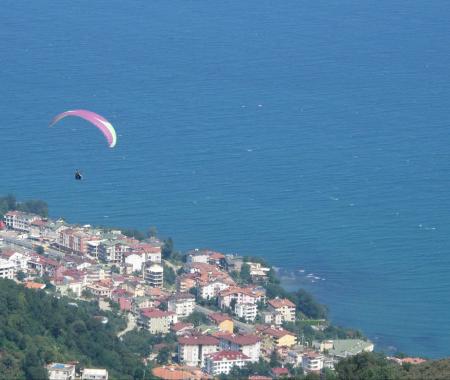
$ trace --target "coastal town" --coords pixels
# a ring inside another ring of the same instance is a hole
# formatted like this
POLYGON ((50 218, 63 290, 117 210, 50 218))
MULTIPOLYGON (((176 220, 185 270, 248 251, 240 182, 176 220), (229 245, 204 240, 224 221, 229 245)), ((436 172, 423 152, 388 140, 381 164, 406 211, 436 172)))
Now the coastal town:
MULTIPOLYGON (((128 334, 144 334, 160 338, 149 342, 148 354, 140 359, 145 363, 153 363, 151 371, 154 378, 169 379, 202 379, 231 376, 259 380, 333 371, 339 361, 357 354, 374 351, 374 344, 360 335, 345 334, 330 325, 325 318, 311 318, 300 298, 298 302, 282 293, 276 295, 273 290, 279 288, 279 281, 273 268, 262 260, 218 252, 210 249, 193 249, 183 254, 174 251, 172 239, 160 240, 152 230, 146 236, 137 238, 118 229, 97 228, 90 225, 72 225, 62 220, 54 220, 31 213, 13 210, 6 212, 0 226, 0 278, 14 280, 29 289, 43 290, 57 297, 68 297, 76 307, 77 302, 96 301, 100 309, 112 311, 126 320, 126 327, 117 333, 118 338, 126 340, 128 334), (299 326, 306 327, 310 333, 306 334, 299 326), (245 373, 246 368, 252 368, 252 373, 245 373)), ((48 363, 46 369, 51 380, 91 379, 108 380, 108 368, 77 368, 74 362, 62 363, 48 363)), ((107 324, 109 319, 103 317, 101 322, 107 324)))

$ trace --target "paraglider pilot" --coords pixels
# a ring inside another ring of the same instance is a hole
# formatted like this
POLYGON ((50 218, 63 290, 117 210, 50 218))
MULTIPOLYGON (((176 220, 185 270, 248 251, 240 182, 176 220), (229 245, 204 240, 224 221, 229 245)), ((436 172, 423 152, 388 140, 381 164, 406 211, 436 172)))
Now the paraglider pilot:
POLYGON ((75 173, 75 179, 78 180, 82 180, 82 176, 79 170, 77 169, 75 173))

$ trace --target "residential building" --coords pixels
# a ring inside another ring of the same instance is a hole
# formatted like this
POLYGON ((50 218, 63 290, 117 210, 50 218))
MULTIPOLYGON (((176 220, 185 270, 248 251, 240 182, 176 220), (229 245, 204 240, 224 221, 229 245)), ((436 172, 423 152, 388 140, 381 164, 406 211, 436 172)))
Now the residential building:
POLYGON ((82 371, 82 375, 81 379, 84 380, 108 380, 108 371, 105 369, 94 369, 86 368, 82 371))
POLYGON ((308 352, 303 354, 302 359, 302 366, 303 370, 307 373, 312 372, 320 372, 324 366, 324 355, 321 354, 317 352, 308 352))
POLYGON ((363 352, 372 352, 374 349, 374 345, 372 342, 359 339, 339 339, 335 340, 327 340, 320 343, 316 342, 313 342, 313 346, 321 352, 327 351, 328 356, 332 357, 336 359, 336 361, 352 356, 356 355, 363 352))
POLYGON ((165 366, 153 368, 152 373, 155 377, 166 380, 205 380, 205 374, 199 368, 186 366, 174 365, 165 365, 165 366))
POLYGON ((296 305, 288 299, 281 299, 277 297, 277 298, 267 301, 268 311, 276 314, 280 314, 282 317, 282 321, 290 322, 294 322, 295 320, 296 305))
POLYGON ((257 331, 260 335, 268 337, 275 346, 280 347, 291 347, 297 343, 296 335, 291 332, 282 328, 275 328, 271 326, 260 325, 256 327, 257 331))
POLYGON ((208 263, 208 255, 206 251, 197 249, 188 252, 187 255, 187 263, 208 263))
POLYGON ((0 257, 0 278, 13 280, 15 273, 15 264, 12 262, 7 261, 9 260, 2 259, 0 257))
POLYGON ((272 368, 271 373, 274 379, 282 378, 289 378, 290 376, 288 368, 282 367, 274 367, 276 368, 272 368))
POLYGON ((88 285, 87 285, 86 289, 90 291, 95 297, 102 298, 111 298, 112 288, 112 287, 107 285, 104 281, 98 281, 98 282, 88 285))
POLYGON ((261 339, 259 336, 252 334, 245 335, 233 334, 217 334, 220 340, 219 345, 221 350, 235 351, 240 352, 244 354, 249 357, 251 362, 258 362, 261 354, 261 339))
POLYGON ((243 318, 247 322, 253 322, 255 319, 257 315, 257 305, 253 303, 236 303, 234 312, 239 318, 243 318))
POLYGON ((171 296, 168 300, 168 310, 174 312, 179 317, 186 317, 190 315, 194 311, 195 303, 195 298, 192 294, 188 293, 178 293, 171 296))
POLYGON ((259 263, 248 262, 245 264, 248 264, 250 268, 250 274, 253 280, 265 280, 267 277, 270 270, 270 268, 269 267, 265 267, 259 263))
POLYGON ((169 333, 171 324, 177 322, 177 317, 175 313, 164 311, 157 309, 142 309, 139 316, 138 323, 141 327, 146 329, 152 334, 165 334, 169 333))
POLYGON ((67 228, 60 230, 57 242, 59 248, 65 251, 72 252, 78 254, 87 255, 88 251, 88 242, 91 246, 92 241, 99 240, 100 238, 87 232, 82 228, 67 228))
POLYGON ((256 304, 261 301, 264 302, 265 300, 265 291, 260 288, 246 287, 244 288, 235 286, 224 290, 219 293, 218 298, 219 307, 223 309, 231 306, 231 303, 234 299, 236 304, 256 304))
POLYGON ((162 288, 163 284, 163 274, 164 270, 162 266, 158 264, 153 264, 146 268, 145 267, 144 276, 145 280, 151 287, 162 288))
POLYGON ((230 285, 220 280, 215 280, 217 281, 209 282, 199 283, 198 288, 198 294, 201 298, 206 299, 210 299, 215 297, 223 290, 227 289, 231 286, 230 285))
POLYGON ((233 367, 237 367, 241 368, 251 361, 249 357, 242 353, 237 351, 221 351, 219 352, 213 353, 206 356, 206 371, 211 375, 216 376, 222 374, 229 374, 233 367))
POLYGON ((176 281, 176 286, 177 292, 187 292, 191 289, 196 287, 197 282, 196 278, 197 278, 196 274, 191 273, 187 273, 180 276, 177 276, 176 281))
POLYGON ((8 228, 20 231, 27 232, 31 231, 31 223, 37 220, 42 218, 37 215, 23 212, 19 211, 9 211, 4 215, 4 219, 5 223, 8 228))
POLYGON ((261 313, 262 322, 266 324, 273 325, 281 326, 283 321, 283 315, 279 313, 275 312, 268 312, 266 311, 261 313))
POLYGON ((143 255, 134 251, 132 251, 124 254, 124 260, 125 264, 128 264, 132 266, 132 272, 140 272, 142 269, 145 261, 143 260, 145 259, 143 255))
POLYGON ((219 340, 214 337, 206 335, 198 335, 196 336, 186 336, 178 338, 178 355, 180 362, 190 366, 205 368, 205 358, 208 354, 217 352, 219 349, 219 340))
POLYGON ((54 363, 50 363, 50 364, 46 366, 48 372, 49 380, 74 380, 75 378, 75 365, 73 364, 54 363))
POLYGON ((26 272, 28 267, 29 255, 25 253, 19 252, 14 250, 4 249, 0 254, 0 258, 2 258, 14 264, 15 270, 16 272, 21 271, 26 272))
POLYGON ((233 320, 228 314, 218 313, 213 313, 207 316, 214 322, 214 323, 219 329, 219 331, 224 332, 226 332, 232 334, 234 330, 234 324, 233 320))

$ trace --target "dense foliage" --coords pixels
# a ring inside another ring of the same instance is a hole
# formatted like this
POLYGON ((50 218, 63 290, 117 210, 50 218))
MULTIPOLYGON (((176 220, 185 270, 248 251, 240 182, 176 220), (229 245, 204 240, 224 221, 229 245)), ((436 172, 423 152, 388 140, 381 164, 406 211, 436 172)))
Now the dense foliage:
MULTIPOLYGON (((29 379, 43 379, 47 375, 43 368, 47 363, 56 362, 79 361, 81 366, 89 366, 107 368, 113 378, 133 379, 137 373, 142 374, 143 367, 137 355, 131 352, 116 336, 115 323, 102 324, 95 316, 104 315, 94 303, 78 302, 78 307, 71 305, 68 299, 64 298, 59 299, 42 291, 29 290, 8 280, 0 280, 0 354, 0 379, 22 378, 29 379)), ((114 319, 112 315, 108 314, 110 320, 114 319)))
POLYGON ((2 218, 5 213, 12 210, 17 210, 25 212, 32 213, 39 215, 43 217, 48 217, 48 206, 46 202, 39 200, 30 200, 23 202, 17 202, 15 197, 12 195, 8 195, 6 196, 0 197, 0 217, 2 218))
POLYGON ((383 354, 377 353, 364 353, 341 361, 336 367, 337 377, 340 380, 386 380, 427 379, 442 380, 450 378, 450 360, 446 359, 437 361, 431 361, 415 365, 405 365, 401 366, 387 359, 383 354))

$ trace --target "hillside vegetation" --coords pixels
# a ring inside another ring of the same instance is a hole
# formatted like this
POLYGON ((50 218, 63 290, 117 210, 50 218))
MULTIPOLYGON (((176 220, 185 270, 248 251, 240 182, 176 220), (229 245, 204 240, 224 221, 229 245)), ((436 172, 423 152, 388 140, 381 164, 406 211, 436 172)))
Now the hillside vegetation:
POLYGON ((103 325, 95 316, 104 315, 95 304, 77 301, 78 307, 70 304, 70 300, 63 298, 59 299, 45 292, 26 289, 10 280, 0 280, 0 379, 45 379, 47 375, 44 366, 50 362, 56 362, 79 361, 81 367, 92 367, 107 368, 112 378, 129 379, 143 379, 144 368, 138 356, 130 351, 116 336, 114 317, 110 314, 107 315, 111 322, 103 325))

